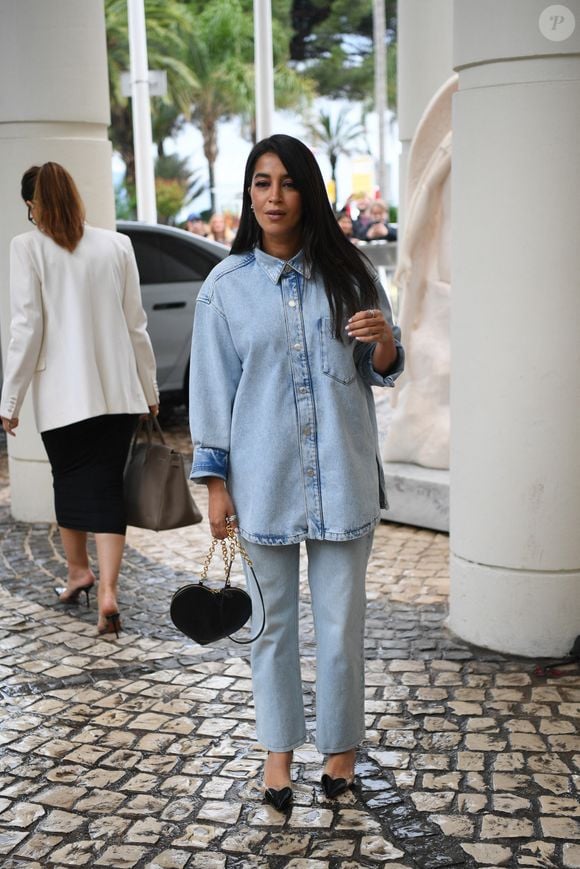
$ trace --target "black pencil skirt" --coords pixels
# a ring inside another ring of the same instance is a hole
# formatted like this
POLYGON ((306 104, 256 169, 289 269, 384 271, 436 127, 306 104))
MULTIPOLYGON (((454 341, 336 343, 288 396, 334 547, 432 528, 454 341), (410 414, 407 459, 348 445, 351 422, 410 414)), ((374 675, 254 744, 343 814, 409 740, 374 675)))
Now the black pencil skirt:
POLYGON ((111 414, 88 419, 59 428, 45 431, 41 435, 52 469, 56 516, 59 527, 88 532, 126 534, 126 518, 123 494, 123 472, 130 443, 139 416, 126 414, 111 414))

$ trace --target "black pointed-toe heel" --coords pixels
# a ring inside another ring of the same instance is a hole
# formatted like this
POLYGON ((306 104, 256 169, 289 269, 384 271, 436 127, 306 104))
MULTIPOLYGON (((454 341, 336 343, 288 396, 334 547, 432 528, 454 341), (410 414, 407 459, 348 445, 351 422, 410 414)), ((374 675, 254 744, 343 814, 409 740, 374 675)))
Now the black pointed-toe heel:
POLYGON ((114 632, 117 638, 119 637, 119 631, 121 630, 120 613, 117 612, 104 616, 106 623, 102 626, 97 628, 99 636, 100 635, 114 632))
POLYGON ((285 811, 291 804, 293 796, 293 792, 291 787, 287 786, 281 789, 267 788, 264 789, 264 797, 267 802, 279 811, 285 811))
POLYGON ((54 591, 61 603, 68 605, 74 605, 78 604, 80 595, 84 592, 86 596, 86 603, 87 609, 90 605, 89 592, 93 588, 94 582, 92 582, 88 585, 77 588, 69 593, 66 587, 54 587, 54 591))
POLYGON ((349 778, 333 778, 327 774, 323 774, 321 780, 321 784, 326 797, 329 799, 333 799, 344 793, 354 786, 354 775, 349 778))

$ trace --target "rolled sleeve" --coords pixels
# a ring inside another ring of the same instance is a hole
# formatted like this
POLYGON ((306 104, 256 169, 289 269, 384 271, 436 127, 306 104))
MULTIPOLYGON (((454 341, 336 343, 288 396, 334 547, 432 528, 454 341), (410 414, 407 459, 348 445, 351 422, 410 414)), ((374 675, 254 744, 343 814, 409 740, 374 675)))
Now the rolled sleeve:
POLYGON ((197 446, 195 449, 195 453, 190 476, 191 479, 200 481, 203 477, 212 476, 227 480, 229 463, 229 453, 224 450, 209 447, 197 446))
MULTIPOLYGON (((404 349, 396 337, 395 338, 397 356, 390 369, 383 375, 376 371, 373 366, 372 359, 373 352, 375 345, 369 345, 369 350, 359 364, 359 372, 364 381, 370 385, 390 387, 394 386, 396 380, 403 371, 405 358, 404 349)), ((394 334, 399 331, 396 327, 392 330, 394 334)))
POLYGON ((213 300, 212 285, 202 288, 196 304, 192 342, 190 373, 190 429, 195 452, 190 479, 213 476, 228 480, 232 410, 242 370, 241 362, 234 345, 227 321, 223 313, 213 300))

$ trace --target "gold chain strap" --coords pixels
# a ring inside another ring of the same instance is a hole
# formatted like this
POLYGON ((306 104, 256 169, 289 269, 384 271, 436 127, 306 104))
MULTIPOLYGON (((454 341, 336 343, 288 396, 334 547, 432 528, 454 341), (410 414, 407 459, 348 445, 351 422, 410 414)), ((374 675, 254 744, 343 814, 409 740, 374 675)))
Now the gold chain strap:
POLYGON ((220 543, 221 550, 224 567, 225 581, 226 585, 230 586, 230 572, 237 553, 245 560, 249 567, 253 566, 252 562, 230 522, 226 519, 226 526, 228 537, 218 541, 217 537, 212 539, 209 550, 204 560, 202 571, 200 577, 200 585, 208 578, 208 571, 218 543, 220 543))

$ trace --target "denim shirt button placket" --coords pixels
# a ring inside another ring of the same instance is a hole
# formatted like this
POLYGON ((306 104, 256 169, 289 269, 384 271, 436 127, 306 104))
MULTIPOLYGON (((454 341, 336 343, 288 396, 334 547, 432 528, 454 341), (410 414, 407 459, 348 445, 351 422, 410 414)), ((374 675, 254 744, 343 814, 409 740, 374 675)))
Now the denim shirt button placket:
POLYGON ((299 277, 293 270, 286 280, 286 266, 282 272, 283 293, 285 284, 292 296, 288 301, 288 307, 293 309, 289 321, 289 345, 294 352, 290 354, 290 361, 293 371, 295 384, 300 384, 297 388, 296 404, 298 416, 298 426, 303 435, 301 452, 302 466, 307 512, 308 530, 310 534, 319 532, 323 526, 318 474, 318 445, 316 435, 316 419, 308 352, 302 314, 302 301, 299 285, 299 277))

